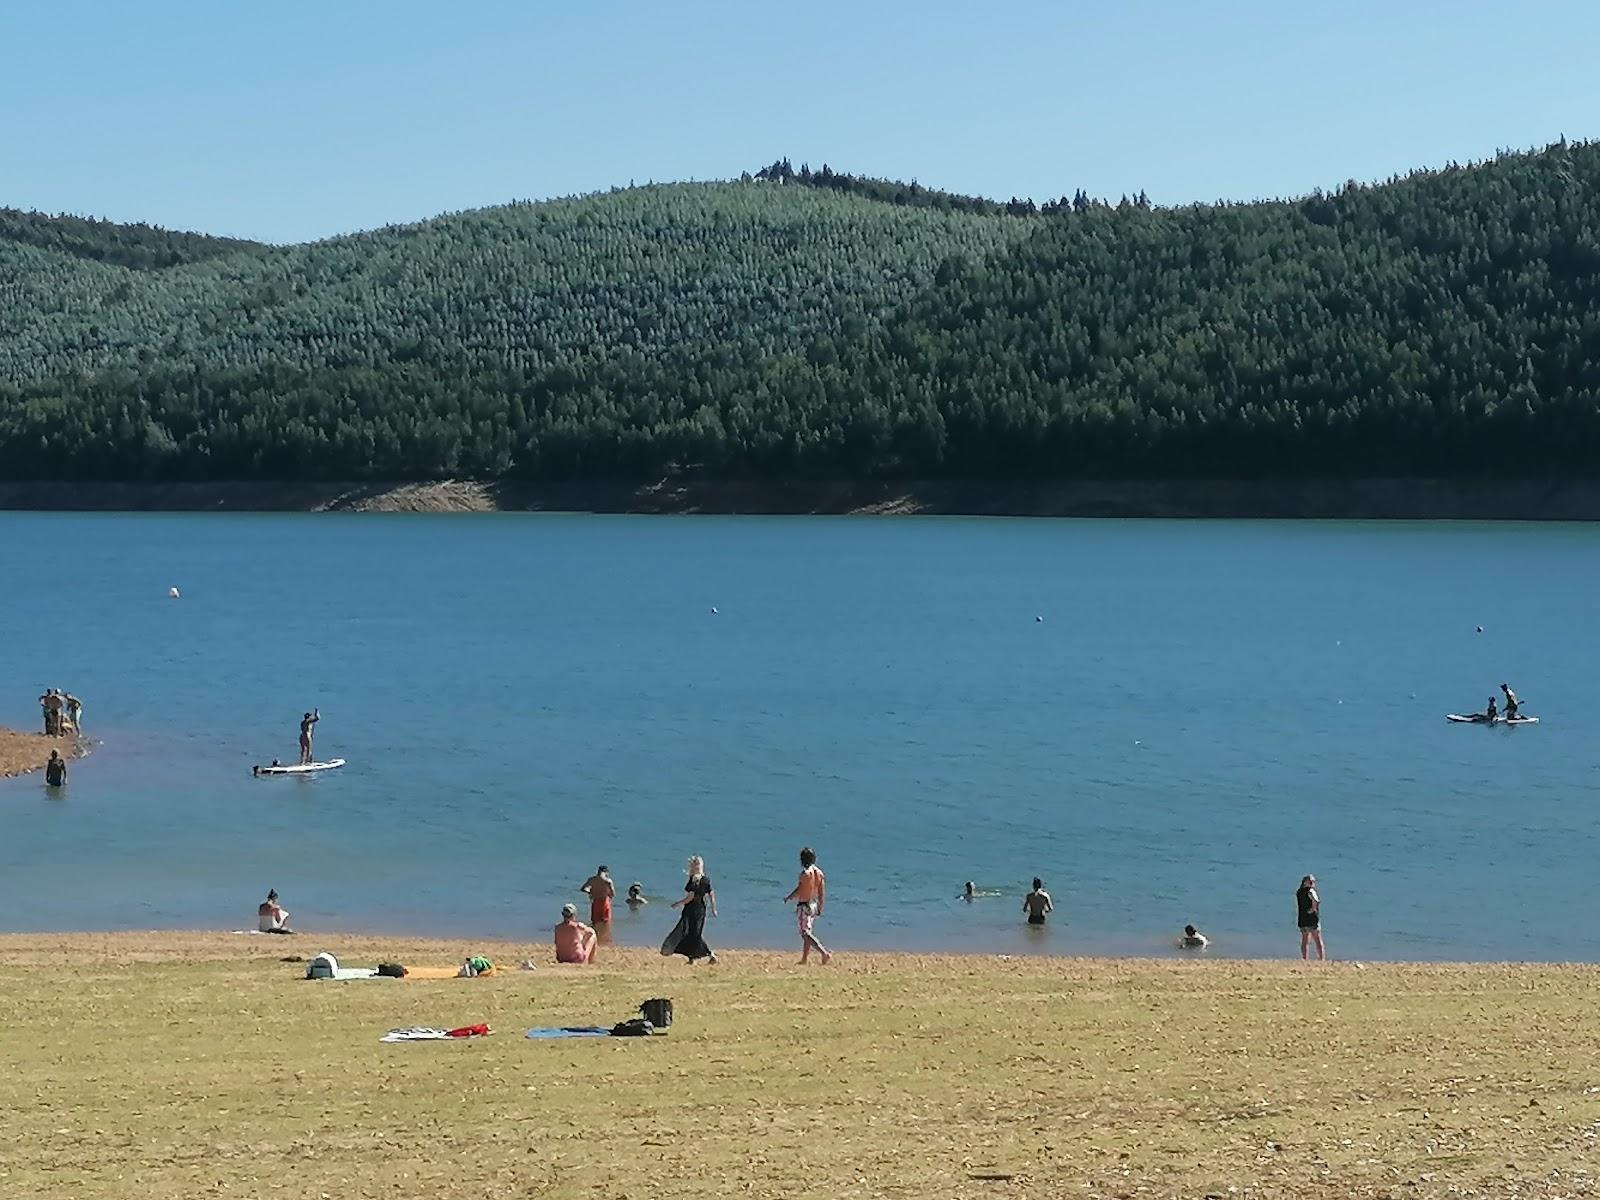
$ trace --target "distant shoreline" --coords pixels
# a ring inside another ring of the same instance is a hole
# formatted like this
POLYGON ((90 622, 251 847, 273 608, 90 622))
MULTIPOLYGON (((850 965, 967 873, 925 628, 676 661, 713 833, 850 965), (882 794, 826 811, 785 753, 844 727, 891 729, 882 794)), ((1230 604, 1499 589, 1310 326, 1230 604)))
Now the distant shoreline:
POLYGON ((656 514, 1044 516, 1068 517, 1600 521, 1600 480, 1518 481, 1369 479, 1359 480, 939 481, 728 481, 665 479, 652 483, 613 481, 535 484, 462 481, 415 483, 263 482, 176 483, 74 483, 14 482, 0 484, 0 509, 18 511, 232 512, 561 512, 656 514))

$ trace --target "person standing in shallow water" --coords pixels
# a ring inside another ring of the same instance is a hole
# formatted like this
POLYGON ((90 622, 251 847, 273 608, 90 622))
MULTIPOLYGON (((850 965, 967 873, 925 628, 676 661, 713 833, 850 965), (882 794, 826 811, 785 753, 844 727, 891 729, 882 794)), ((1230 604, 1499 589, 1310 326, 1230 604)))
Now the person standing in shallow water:
POLYGON ((1046 915, 1053 911, 1053 903, 1049 894, 1044 888, 1040 877, 1034 877, 1032 890, 1025 897, 1023 907, 1029 925, 1042 926, 1046 923, 1046 915))
POLYGON ((703 957, 714 965, 718 958, 704 940, 704 927, 707 914, 713 917, 717 915, 715 896, 711 881, 705 870, 703 859, 698 855, 688 859, 688 875, 683 896, 672 904, 672 908, 681 908, 680 918, 661 946, 662 956, 682 955, 692 963, 703 957))
POLYGON ((820 953, 822 965, 827 965, 833 956, 814 935, 814 920, 821 916, 825 905, 825 876, 816 862, 816 853, 809 847, 804 847, 799 854, 801 869, 796 886, 784 901, 797 903, 797 919, 802 942, 801 964, 806 964, 813 949, 820 953))
POLYGON ((1308 944, 1314 942, 1316 949, 1316 956, 1319 961, 1326 957, 1320 923, 1320 898, 1315 888, 1316 881, 1313 875, 1304 876, 1296 893, 1297 909, 1297 921, 1300 933, 1300 953, 1303 960, 1308 959, 1308 944))
POLYGON ((601 864, 592 876, 578 889, 589 897, 591 905, 591 921, 600 942, 607 942, 611 923, 615 888, 606 866, 601 864))

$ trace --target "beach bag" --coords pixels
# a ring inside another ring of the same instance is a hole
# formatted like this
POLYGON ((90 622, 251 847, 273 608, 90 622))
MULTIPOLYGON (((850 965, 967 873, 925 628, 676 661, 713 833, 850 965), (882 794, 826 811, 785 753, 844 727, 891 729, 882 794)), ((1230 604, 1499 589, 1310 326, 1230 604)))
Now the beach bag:
POLYGON ((671 999, 653 998, 642 1002, 639 1007, 644 1019, 656 1028, 667 1028, 672 1024, 673 1008, 671 999))
POLYGON ((655 1031, 650 1021, 640 1018, 636 1018, 616 1024, 611 1031, 611 1036, 627 1037, 638 1036, 651 1036, 655 1031))
POLYGON ((402 978, 408 973, 405 967, 397 963, 380 963, 376 969, 377 975, 384 977, 402 978))
POLYGON ((305 978, 311 979, 334 978, 339 968, 336 958, 330 953, 322 952, 309 959, 307 965, 305 978))

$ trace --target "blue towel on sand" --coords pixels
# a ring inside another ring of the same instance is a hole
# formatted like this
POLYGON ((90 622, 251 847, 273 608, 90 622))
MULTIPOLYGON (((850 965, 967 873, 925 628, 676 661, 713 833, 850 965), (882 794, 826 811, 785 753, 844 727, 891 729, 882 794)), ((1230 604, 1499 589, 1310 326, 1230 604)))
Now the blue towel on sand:
POLYGON ((611 1029, 604 1027, 562 1027, 558 1028, 540 1028, 528 1030, 526 1037, 530 1039, 541 1040, 567 1038, 611 1036, 611 1029))

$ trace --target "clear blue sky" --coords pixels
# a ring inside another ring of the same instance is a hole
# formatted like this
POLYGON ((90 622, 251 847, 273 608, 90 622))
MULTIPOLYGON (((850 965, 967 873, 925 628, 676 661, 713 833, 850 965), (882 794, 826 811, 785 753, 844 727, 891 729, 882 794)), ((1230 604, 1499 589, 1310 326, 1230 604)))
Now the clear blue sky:
POLYGON ((1147 191, 1157 203, 1291 194, 1551 141, 1600 135, 1600 4, 1592 0, 1529 2, 1213 0, 984 3, 977 0, 737 0, 494 2, 152 0, 148 3, 53 1, 0 9, 0 205, 82 213, 278 241, 299 240, 518 198, 562 195, 636 181, 729 177, 778 157, 994 196, 1147 191))

